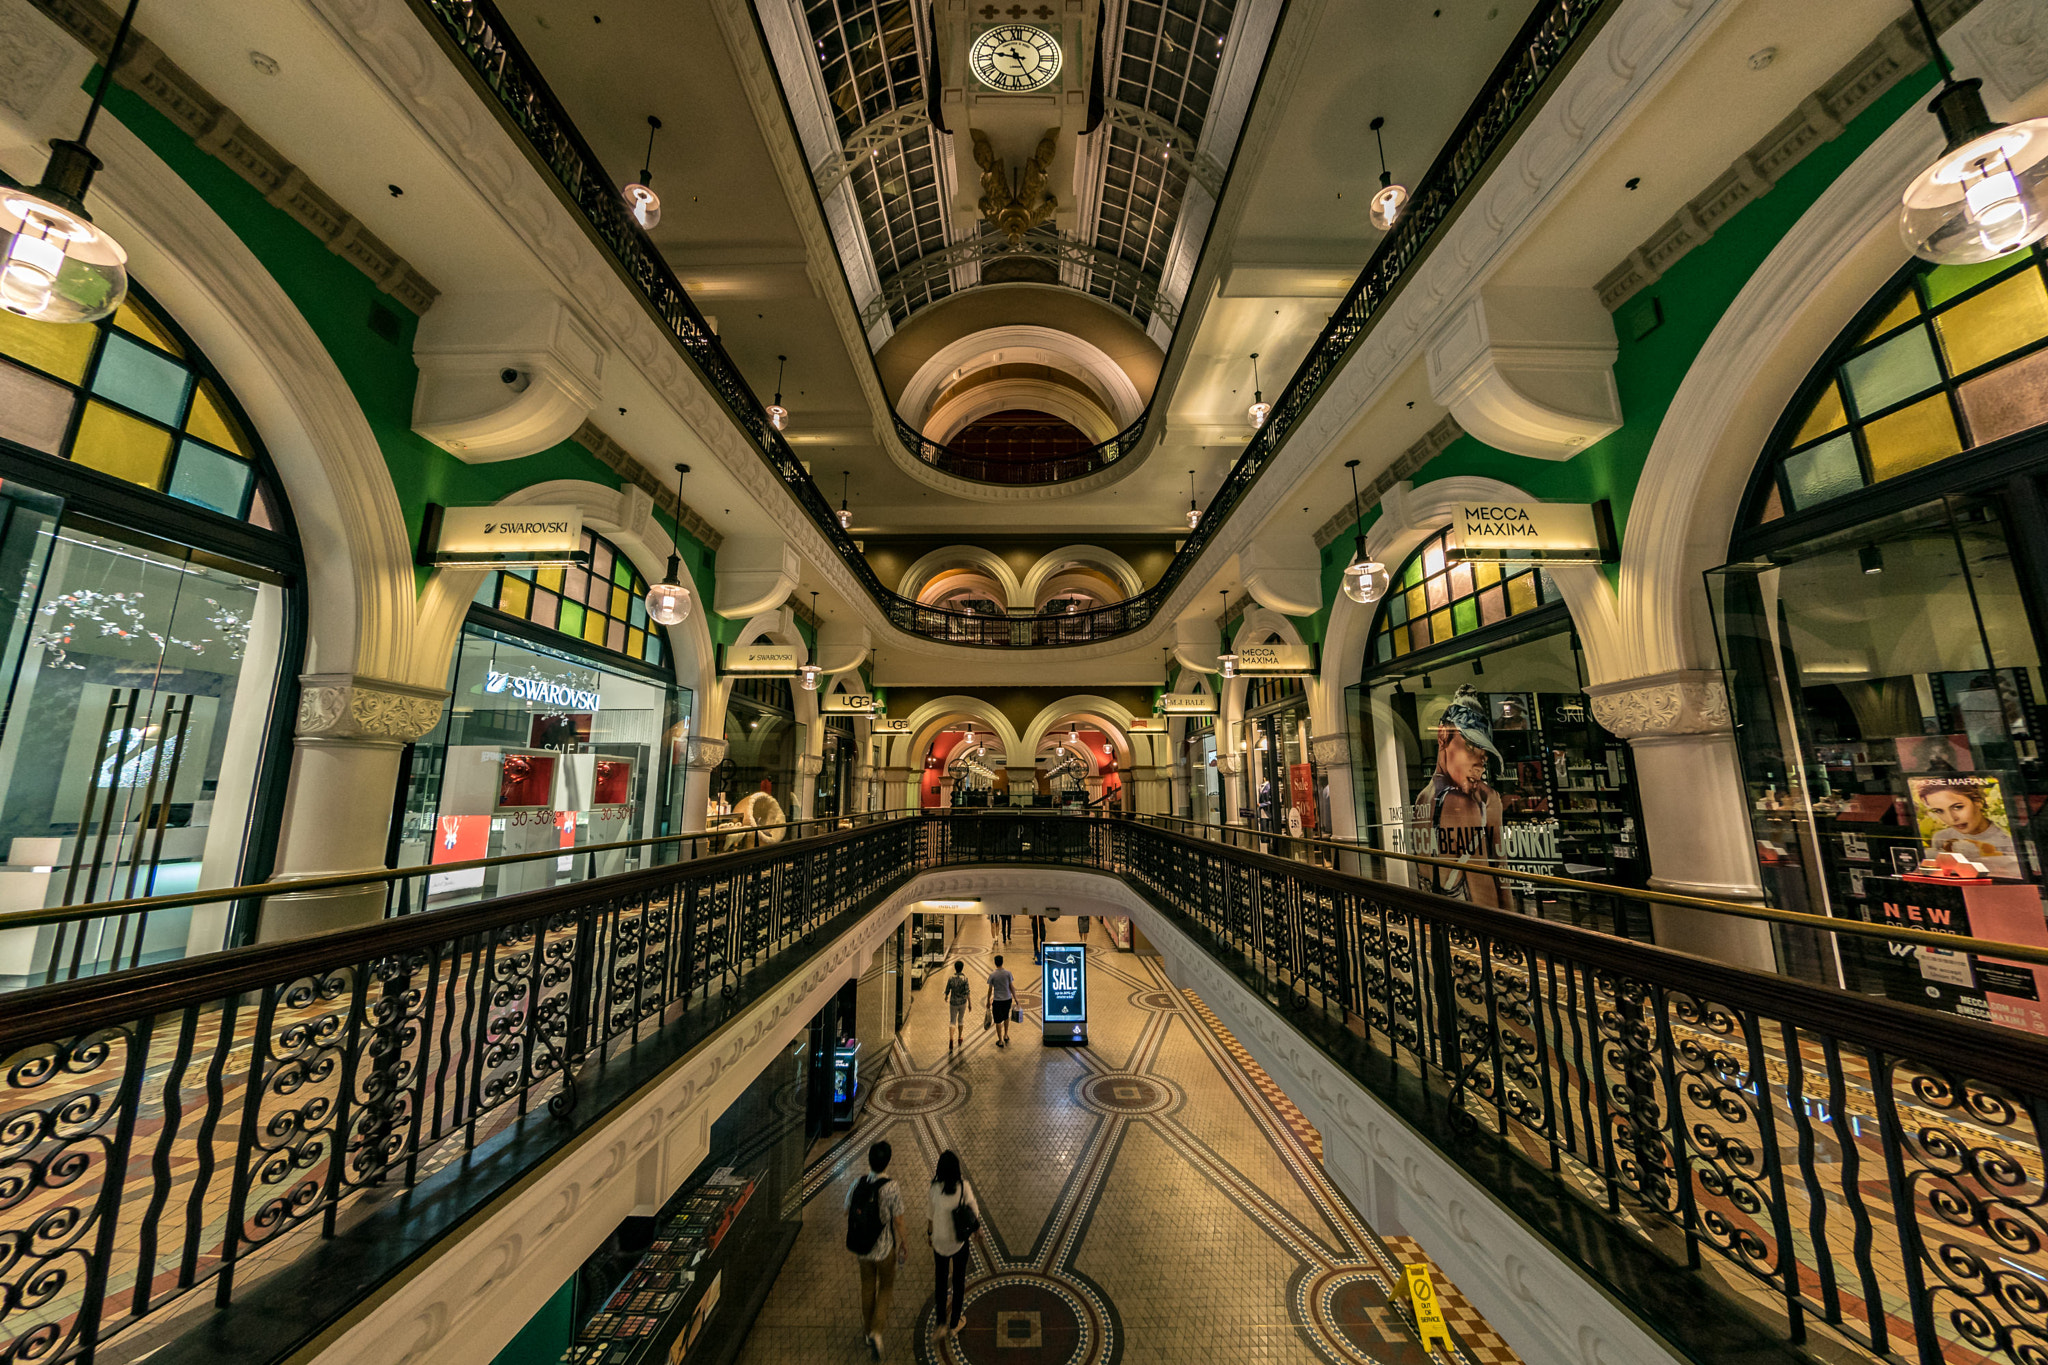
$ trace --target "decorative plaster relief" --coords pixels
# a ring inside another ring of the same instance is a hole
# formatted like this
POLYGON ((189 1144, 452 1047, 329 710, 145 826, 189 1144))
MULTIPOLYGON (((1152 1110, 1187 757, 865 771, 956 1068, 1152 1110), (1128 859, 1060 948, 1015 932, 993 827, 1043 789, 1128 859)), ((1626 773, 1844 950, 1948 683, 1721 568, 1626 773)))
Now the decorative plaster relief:
POLYGON ((361 741, 398 745, 413 742, 433 729, 440 719, 449 694, 445 690, 424 688, 348 674, 309 674, 302 677, 296 734, 301 741, 361 741))
POLYGON ((685 767, 690 770, 707 771, 715 768, 726 759, 730 742, 723 738, 711 738, 693 737, 687 741, 685 752, 685 767))
POLYGON ((1587 688, 1595 718, 1610 732, 1623 739, 1670 735, 1724 733, 1731 729, 1731 717, 1725 683, 1721 673, 1704 670, 1686 670, 1643 679, 1593 685, 1587 688))
POLYGON ((1447 408, 1462 427, 1494 448, 1533 458, 1565 460, 1621 426, 1622 414, 1612 368, 1618 349, 1612 319, 1591 289, 1514 287, 1484 289, 1449 315, 1424 345, 1432 399, 1447 408))
POLYGON ((1311 755, 1315 763, 1326 770, 1347 767, 1352 763, 1351 737, 1347 734, 1337 734, 1325 736, 1311 736, 1311 755))
POLYGON ((91 64, 53 23, 37 16, 25 0, 5 0, 0 5, 0 71, 7 72, 7 80, 0 84, 0 106, 33 125, 46 97, 56 90, 76 87, 91 64))

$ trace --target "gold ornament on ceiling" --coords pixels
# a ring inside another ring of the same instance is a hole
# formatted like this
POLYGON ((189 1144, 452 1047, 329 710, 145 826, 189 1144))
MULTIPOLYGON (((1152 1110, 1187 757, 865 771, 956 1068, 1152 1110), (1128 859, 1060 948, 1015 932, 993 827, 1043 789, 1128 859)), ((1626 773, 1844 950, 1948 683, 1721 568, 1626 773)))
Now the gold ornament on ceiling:
POLYGON ((1034 153, 1013 181, 982 130, 972 130, 975 160, 981 168, 984 193, 979 201, 980 212, 1014 245, 1020 244, 1028 231, 1052 217, 1058 209, 1057 198, 1046 190, 1057 149, 1058 129, 1048 129, 1034 153))

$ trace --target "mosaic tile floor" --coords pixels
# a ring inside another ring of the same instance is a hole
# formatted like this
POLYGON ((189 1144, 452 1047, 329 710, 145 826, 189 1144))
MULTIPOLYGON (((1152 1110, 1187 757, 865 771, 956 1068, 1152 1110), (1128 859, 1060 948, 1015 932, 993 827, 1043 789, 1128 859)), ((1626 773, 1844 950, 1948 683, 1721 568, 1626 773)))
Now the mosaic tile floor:
MULTIPOLYGON (((743 1365, 832 1365, 869 1359, 859 1332, 856 1264, 844 1250, 843 1199, 872 1142, 887 1138, 896 1152, 891 1172, 904 1186, 911 1255, 898 1277, 884 1358, 934 1365, 1163 1365, 1326 1361, 1330 1365, 1511 1365, 1515 1357, 1446 1284, 1445 1305, 1459 1307, 1453 1352, 1427 1353, 1415 1339, 1401 1289, 1402 1265, 1422 1259, 1419 1247, 1387 1244, 1366 1226, 1321 1170, 1319 1136, 1199 1001, 1172 988, 1153 960, 1114 952, 1097 933, 1089 954, 1090 1047, 1046 1048, 1039 1041, 1035 971, 1021 926, 1010 956, 1027 1008, 1010 1048, 998 1050, 973 1011, 965 1048, 949 1056, 942 997, 921 991, 858 1127, 817 1159, 806 1175, 806 1224, 739 1357, 743 1365), (951 1341, 935 1342, 923 1191, 939 1152, 958 1150, 982 1205, 987 1233, 974 1241, 965 1328, 951 1341)), ((959 949, 980 1001, 989 958, 985 921, 966 921, 959 949)), ((1072 939, 1072 919, 1054 925, 1054 940, 1072 939)))

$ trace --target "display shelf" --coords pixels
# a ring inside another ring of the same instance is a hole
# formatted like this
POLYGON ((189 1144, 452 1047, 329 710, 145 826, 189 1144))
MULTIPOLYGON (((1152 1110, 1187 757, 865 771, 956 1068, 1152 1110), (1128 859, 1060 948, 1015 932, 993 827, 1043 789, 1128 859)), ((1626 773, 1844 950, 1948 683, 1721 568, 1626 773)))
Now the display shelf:
POLYGON ((656 1361, 678 1363, 688 1359, 724 1291, 722 1246, 745 1225, 757 1182, 722 1168, 704 1183, 679 1193, 665 1208, 647 1252, 579 1332, 562 1359, 565 1365, 642 1365, 656 1361))

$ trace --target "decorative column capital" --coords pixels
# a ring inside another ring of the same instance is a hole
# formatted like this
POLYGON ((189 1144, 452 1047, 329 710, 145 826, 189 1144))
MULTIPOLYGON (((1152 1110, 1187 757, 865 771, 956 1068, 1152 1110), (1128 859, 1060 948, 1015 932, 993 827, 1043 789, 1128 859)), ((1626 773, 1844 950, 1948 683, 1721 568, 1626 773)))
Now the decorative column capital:
POLYGON ((821 774, 824 764, 823 756, 818 755, 804 754, 798 756, 796 762, 796 772, 801 777, 815 777, 821 774))
POLYGON ((1628 740, 1674 736, 1726 733, 1733 728, 1725 681, 1717 670, 1680 670, 1638 679, 1593 685, 1586 688, 1596 720, 1611 733, 1628 740))
POLYGON ((1226 776, 1235 776, 1242 772, 1244 767, 1243 754, 1218 753, 1216 760, 1218 771, 1226 776))
POLYGON ((1312 736, 1310 741, 1311 755, 1315 763, 1326 770, 1351 766, 1352 760, 1351 736, 1347 732, 1324 736, 1312 736))
POLYGON ((693 737, 687 741, 684 760, 686 769, 706 771, 716 768, 727 756, 729 741, 723 738, 693 737))
POLYGON ((438 725, 450 693, 443 689, 421 687, 351 674, 302 674, 295 736, 302 742, 337 742, 397 747, 417 740, 438 725))

